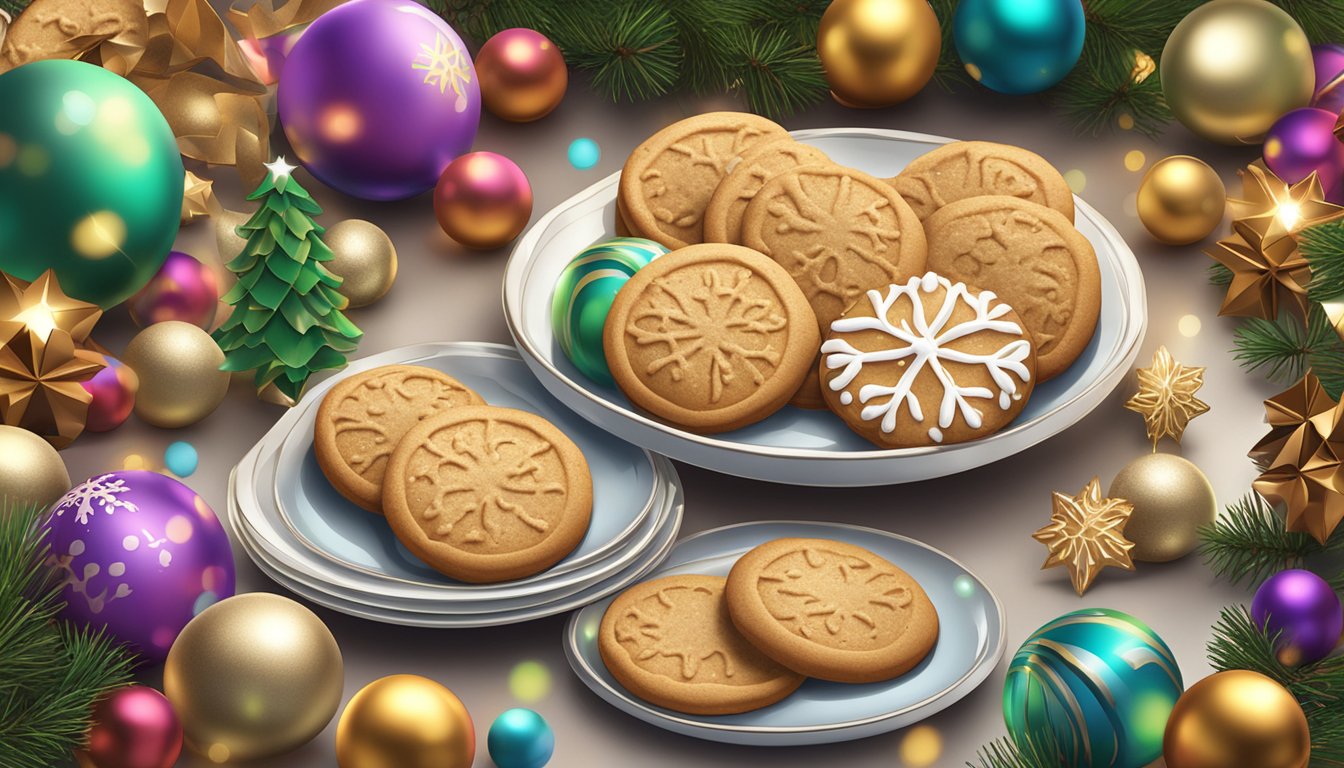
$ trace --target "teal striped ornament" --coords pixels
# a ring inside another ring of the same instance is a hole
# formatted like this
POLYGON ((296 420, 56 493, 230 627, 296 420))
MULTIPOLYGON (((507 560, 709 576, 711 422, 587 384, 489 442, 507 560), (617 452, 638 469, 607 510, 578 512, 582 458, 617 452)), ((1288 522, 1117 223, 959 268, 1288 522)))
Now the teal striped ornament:
POLYGON ((1059 749, 1062 764, 1084 768, 1142 768, 1161 756, 1164 731, 1170 713, 1184 689, 1179 667, 1169 647, 1150 627, 1132 616, 1110 609, 1087 609, 1068 613, 1041 627, 1022 645, 1013 659, 1005 681, 1004 714, 1009 734, 1020 747, 1030 742, 1059 749))
POLYGON ((603 332, 606 319, 617 292, 637 271, 669 250, 658 243, 644 238, 618 237, 596 243, 583 251, 561 272, 552 300, 552 326, 554 335, 567 358, 585 375, 596 382, 609 385, 614 383, 603 351, 603 332))

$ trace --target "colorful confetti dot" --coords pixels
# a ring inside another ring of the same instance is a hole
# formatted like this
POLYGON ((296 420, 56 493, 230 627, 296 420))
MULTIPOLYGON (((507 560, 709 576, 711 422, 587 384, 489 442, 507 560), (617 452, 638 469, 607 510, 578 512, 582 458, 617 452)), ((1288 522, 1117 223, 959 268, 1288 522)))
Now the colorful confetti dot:
POLYGON ((185 478, 190 476, 197 470, 199 463, 198 453, 192 444, 182 441, 177 441, 169 445, 165 451, 164 462, 168 470, 180 477, 185 478))
POLYGON ((1195 337, 1200 332, 1202 325, 1200 319, 1196 316, 1192 314, 1187 314, 1178 319, 1178 330, 1184 337, 1195 337))
POLYGON ((1066 182, 1074 194, 1081 194, 1086 186, 1086 177, 1083 171, 1079 169, 1072 169, 1065 172, 1063 176, 1066 182))
POLYGON ((909 729, 902 740, 900 747, 900 758, 903 765, 912 768, 927 768, 936 764, 941 756, 943 747, 941 734, 932 726, 920 725, 909 729))
POLYGON ((524 703, 535 703, 546 697, 550 692, 552 680, 549 669, 542 663, 535 661, 524 661, 516 665, 510 672, 508 683, 510 691, 514 698, 524 703))
POLYGON ((1142 169, 1146 162, 1145 154, 1140 150, 1132 150, 1127 152, 1124 158, 1124 164, 1127 170, 1132 172, 1136 172, 1142 169))
POLYGON ((576 139, 568 146, 568 160, 574 168, 581 170, 591 169, 600 161, 600 147, 594 140, 585 137, 576 139))

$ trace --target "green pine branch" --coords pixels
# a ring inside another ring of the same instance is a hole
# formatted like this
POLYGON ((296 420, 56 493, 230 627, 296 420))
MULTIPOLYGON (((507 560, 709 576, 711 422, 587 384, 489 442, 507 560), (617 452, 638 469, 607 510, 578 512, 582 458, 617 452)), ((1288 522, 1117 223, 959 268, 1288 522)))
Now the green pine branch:
POLYGON ((63 763, 82 742, 88 728, 93 702, 109 691, 129 682, 133 655, 101 634, 73 628, 55 620, 62 603, 60 584, 46 565, 48 547, 39 525, 44 509, 0 508, 0 768, 22 768, 63 763))
POLYGON ((1211 524, 1202 528, 1200 552, 1206 563, 1216 575, 1237 584, 1258 585, 1271 575, 1286 569, 1306 567, 1324 553, 1344 551, 1344 527, 1339 528, 1324 547, 1308 534, 1286 531, 1282 516, 1257 493, 1250 493, 1231 505, 1211 524))
POLYGON ((1245 370, 1262 372, 1271 381, 1282 384, 1298 380, 1309 367, 1314 371, 1331 397, 1338 399, 1344 390, 1344 343, 1334 331, 1321 309, 1314 305, 1309 309, 1306 322, 1290 312, 1284 312, 1274 321, 1247 317, 1236 330, 1234 336, 1234 358, 1245 370))
POLYGON ((652 5, 639 7, 626 4, 613 11, 613 24, 581 24, 563 28, 567 33, 555 40, 574 70, 589 73, 594 87, 614 101, 629 100, 648 100, 667 94, 677 87, 685 54, 678 36, 676 23, 666 9, 652 5))
POLYGON ((1299 233, 1299 250, 1311 266, 1311 278, 1308 288, 1308 297, 1315 302, 1327 301, 1344 295, 1344 219, 1337 219, 1307 228, 1299 233))
POLYGON ((1270 0, 1296 19, 1312 44, 1344 42, 1344 0, 1270 0))
POLYGON ((931 0, 931 5, 939 22, 942 40, 939 59, 933 77, 935 83, 946 90, 951 90, 968 85, 972 82, 957 53, 953 35, 953 19, 958 0, 931 0))
POLYGON ((734 41, 729 65, 734 74, 733 81, 740 83, 749 108, 754 112, 773 117, 787 114, 819 101, 825 92, 826 80, 814 48, 796 43, 788 28, 781 27, 741 30, 734 41))
POLYGON ((1054 738, 1046 734, 1041 737, 1024 739, 1025 744, 1018 744, 1006 737, 998 739, 979 749, 976 755, 976 762, 965 764, 970 768, 1057 768, 1064 763, 1057 749, 1053 746, 1054 738))
POLYGON ((1227 287, 1231 282, 1234 276, 1232 271, 1225 265, 1219 262, 1214 262, 1208 266, 1207 275, 1210 284, 1219 287, 1227 287))
POLYGON ((32 0, 0 0, 0 10, 8 14, 12 19, 17 17, 27 6, 31 4, 32 0))

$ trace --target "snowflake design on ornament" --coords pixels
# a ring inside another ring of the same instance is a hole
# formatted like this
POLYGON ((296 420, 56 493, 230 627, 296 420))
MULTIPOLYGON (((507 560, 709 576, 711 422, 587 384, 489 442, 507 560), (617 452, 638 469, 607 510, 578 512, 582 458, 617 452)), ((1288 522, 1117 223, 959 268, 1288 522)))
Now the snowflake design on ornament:
MULTIPOLYGON (((834 391, 845 390, 868 364, 901 361, 901 375, 893 385, 865 384, 858 391, 864 421, 880 420, 883 433, 894 432, 901 407, 905 405, 914 421, 925 422, 922 407, 912 388, 917 376, 927 368, 934 374, 943 389, 936 426, 927 432, 936 443, 942 440, 942 430, 951 426, 959 412, 969 427, 978 430, 984 420, 971 399, 992 399, 996 394, 984 386, 961 386, 944 363, 954 363, 984 367, 997 387, 999 408, 1008 409, 1019 385, 1031 377, 1024 362, 1032 352, 1019 324, 1002 318, 1012 310, 988 290, 973 296, 965 286, 930 272, 921 277, 912 277, 903 285, 890 285, 885 296, 873 289, 865 293, 876 317, 846 317, 832 323, 833 334, 877 331, 890 337, 891 343, 870 351, 860 350, 843 338, 830 338, 820 347, 828 370, 843 369, 827 385, 834 391), (957 349, 954 342, 984 332, 1018 336, 990 354, 978 354, 957 349), (924 298, 940 289, 944 290, 943 301, 932 320, 927 319, 924 298), (890 316, 895 305, 903 297, 911 303, 910 318, 894 323, 890 316), (973 311, 974 319, 948 325, 960 302, 973 311)), ((842 391, 841 403, 852 403, 852 392, 842 391)))
POLYGON ((54 506, 53 514, 58 517, 68 511, 74 511, 76 521, 82 525, 87 525, 91 517, 99 510, 110 516, 120 509, 132 513, 138 512, 138 506, 129 500, 119 499, 118 495, 131 491, 123 478, 111 479, 115 476, 109 473, 88 480, 66 493, 54 506))
POLYGON ((472 72, 471 63, 462 49, 439 33, 433 45, 421 44, 421 50, 412 64, 412 69, 425 72, 423 83, 437 87, 443 95, 451 88, 456 97, 454 107, 456 111, 461 112, 466 109, 467 103, 466 87, 471 81, 472 72))

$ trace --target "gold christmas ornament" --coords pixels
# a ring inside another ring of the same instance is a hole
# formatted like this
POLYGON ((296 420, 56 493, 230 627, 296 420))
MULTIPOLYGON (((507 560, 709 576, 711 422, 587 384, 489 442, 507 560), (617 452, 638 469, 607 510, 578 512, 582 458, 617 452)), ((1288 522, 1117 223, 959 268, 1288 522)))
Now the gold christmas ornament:
POLYGON ((1186 155, 1175 155, 1158 160, 1144 175, 1137 194, 1137 209, 1140 220, 1152 236, 1167 245, 1187 245, 1203 239, 1213 232, 1223 220, 1226 192, 1222 179, 1209 165, 1197 158, 1186 155))
POLYGON ((1242 189, 1241 198, 1227 198, 1227 210, 1234 222, 1241 223, 1259 235, 1264 241, 1273 242, 1285 237, 1294 236, 1300 231, 1320 223, 1344 216, 1344 208, 1327 201, 1318 176, 1314 173, 1292 185, 1287 184, 1264 165, 1263 160, 1257 160, 1239 172, 1242 189))
POLYGON ((1167 768, 1306 768, 1310 759, 1310 736, 1305 715, 1296 699, 1283 687, 1267 676, 1248 670, 1230 670, 1211 675, 1190 687, 1178 700, 1167 721, 1163 746, 1163 754, 1167 768))
POLYGON ((1266 416, 1272 430, 1248 453, 1264 470, 1253 483, 1254 490, 1271 502, 1285 505, 1285 530, 1308 533, 1323 545, 1344 518, 1344 409, 1325 394, 1317 378, 1308 372, 1302 381, 1265 402, 1266 416))
POLYGON ((218 205, 215 200, 212 188, 214 181, 202 179, 189 170, 185 174, 184 188, 181 215, 181 224, 186 225, 211 215, 212 209, 218 205))
POLYGON ((267 593, 250 593, 228 598, 206 609, 187 624, 170 649, 164 668, 164 692, 179 716, 187 743, 214 763, 237 762, 287 753, 305 744, 325 728, 340 705, 343 687, 343 663, 340 649, 328 628, 315 614, 293 600, 267 593))
POLYGON ((1309 40, 1291 15, 1265 0, 1214 0, 1197 7, 1176 26, 1168 38, 1160 59, 1160 77, 1166 99, 1177 119, 1195 133, 1211 141, 1227 144, 1258 143, 1277 119, 1290 110, 1307 106, 1313 94, 1315 77, 1309 40))
POLYGON ((339 721, 336 737, 336 755, 339 768, 471 768, 475 753, 475 734, 473 722, 465 706, 449 689, 432 680, 420 676, 403 674, 381 678, 361 689, 349 702, 339 721))
POLYGON ((364 307, 379 300, 391 289, 397 275, 397 255, 392 241, 382 229, 367 221, 356 219, 340 221, 325 231, 323 240, 333 252, 334 258, 323 266, 344 280, 338 291, 348 299, 350 308, 364 307))
POLYGON ((1287 236, 1272 240, 1260 235, 1248 221, 1234 221, 1232 236, 1218 241, 1214 248, 1207 252, 1209 256, 1229 269, 1232 274, 1220 312, 1221 316, 1236 316, 1255 317, 1272 320, 1278 316, 1280 300, 1287 299, 1304 317, 1308 306, 1307 288, 1311 275, 1310 264, 1299 251, 1295 239, 1287 236))
POLYGON ((39 436, 25 429, 0 424, 0 500, 0 513, 4 511, 5 505, 47 507, 71 489, 71 483, 66 467, 54 448, 39 436))
POLYGON ((834 98, 846 106, 869 108, 889 106, 906 100, 918 93, 932 77, 940 54, 942 38, 938 19, 926 0, 833 0, 822 17, 817 34, 817 50, 834 98))
POLYGON ((1199 527, 1214 522, 1217 512, 1216 501, 1212 487, 1206 476, 1192 463, 1176 455, 1156 453, 1141 456, 1124 467, 1113 480, 1107 492, 1108 497, 1124 499, 1132 505, 1133 511, 1124 529, 1124 536, 1135 544, 1129 554, 1133 560, 1147 562, 1166 562, 1183 557, 1193 551, 1199 544, 1199 527))
POLYGON ((197 423, 215 410, 225 397, 230 381, 229 374, 219 369, 226 358, 208 333, 196 326, 180 321, 166 321, 147 326, 132 339, 121 359, 137 374, 140 384, 135 403, 135 414, 150 425, 167 428, 178 428, 197 423))
POLYGON ((1058 492, 1052 493, 1053 507, 1051 522, 1032 535, 1050 550, 1041 570, 1059 566, 1067 567, 1075 590, 1079 596, 1083 595, 1101 570, 1108 566, 1134 570, 1130 551, 1135 545, 1125 537, 1124 530, 1134 508, 1125 499, 1102 498, 1098 477, 1094 477, 1078 496, 1071 496, 1058 492))
POLYGON ((1151 368, 1137 368, 1139 391, 1126 402, 1124 407, 1143 416, 1147 432, 1156 450, 1157 443, 1164 436, 1171 436, 1178 444, 1190 420, 1208 411, 1209 406, 1194 396, 1203 384, 1204 367, 1186 367, 1175 360, 1164 345, 1155 352, 1151 368))

